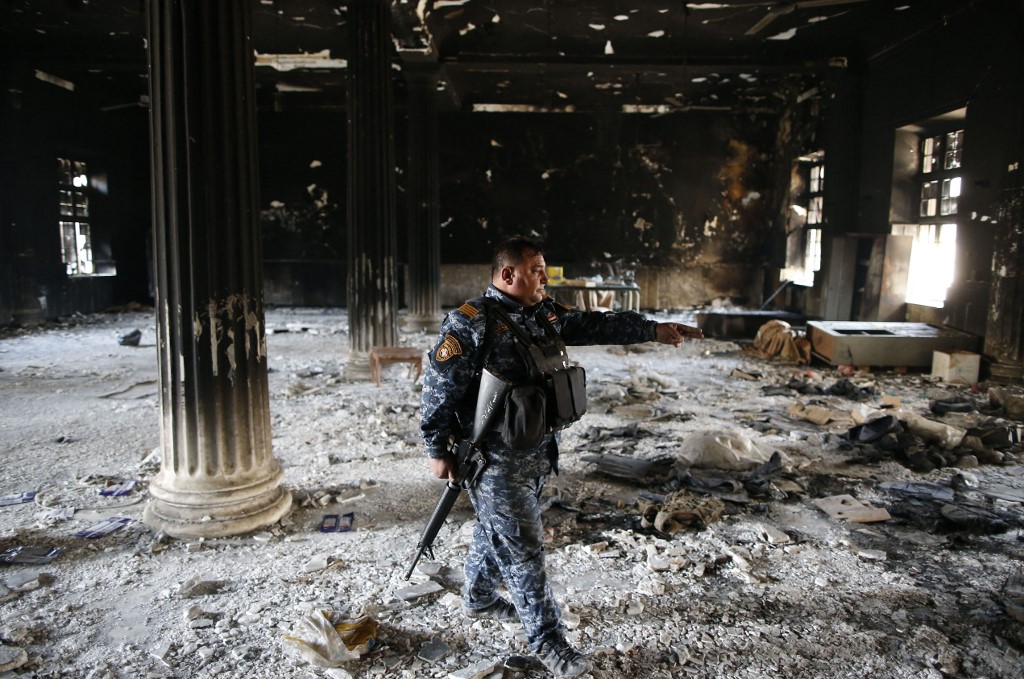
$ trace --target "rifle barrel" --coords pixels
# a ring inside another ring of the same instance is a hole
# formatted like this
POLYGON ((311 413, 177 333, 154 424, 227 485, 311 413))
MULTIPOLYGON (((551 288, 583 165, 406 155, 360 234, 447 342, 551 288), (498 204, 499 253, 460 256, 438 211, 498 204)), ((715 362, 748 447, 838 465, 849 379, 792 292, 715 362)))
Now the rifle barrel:
POLYGON ((461 488, 449 481, 426 526, 417 545, 417 553, 405 577, 406 580, 410 579, 413 571, 420 558, 432 545, 444 521, 450 512, 459 495, 461 488))

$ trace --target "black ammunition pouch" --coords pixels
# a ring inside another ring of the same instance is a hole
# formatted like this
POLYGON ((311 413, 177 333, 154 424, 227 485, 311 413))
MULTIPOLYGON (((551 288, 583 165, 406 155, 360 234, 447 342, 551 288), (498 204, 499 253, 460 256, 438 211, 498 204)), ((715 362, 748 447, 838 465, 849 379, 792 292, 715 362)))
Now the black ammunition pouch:
POLYGON ((547 341, 538 342, 511 320, 505 311, 496 304, 491 307, 517 337, 517 347, 530 369, 533 380, 528 384, 513 387, 507 399, 505 417, 500 429, 501 436, 510 448, 520 450, 537 448, 547 434, 560 430, 579 420, 586 411, 587 404, 585 371, 582 367, 569 365, 566 347, 545 317, 541 319, 547 333, 547 341))

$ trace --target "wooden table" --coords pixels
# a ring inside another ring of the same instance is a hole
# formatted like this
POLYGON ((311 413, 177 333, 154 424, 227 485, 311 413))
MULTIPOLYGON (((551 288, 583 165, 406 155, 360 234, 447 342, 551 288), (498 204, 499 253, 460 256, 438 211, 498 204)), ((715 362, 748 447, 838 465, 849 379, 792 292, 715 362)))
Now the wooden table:
POLYGON ((597 305, 597 292, 611 291, 622 294, 621 309, 639 311, 640 303, 640 286, 634 283, 612 282, 589 282, 583 283, 548 283, 545 290, 554 297, 560 291, 574 293, 575 306, 590 311, 597 305))

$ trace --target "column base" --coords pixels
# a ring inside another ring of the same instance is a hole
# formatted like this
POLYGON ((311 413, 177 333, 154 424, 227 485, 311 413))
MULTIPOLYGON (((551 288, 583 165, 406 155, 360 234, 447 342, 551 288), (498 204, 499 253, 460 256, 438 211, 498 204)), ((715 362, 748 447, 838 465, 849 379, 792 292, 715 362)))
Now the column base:
POLYGON ((990 378, 993 381, 1006 384, 1020 384, 1024 383, 1024 363, 1018 362, 996 362, 994 361, 989 364, 990 378))
POLYGON ((350 381, 370 381, 371 376, 369 352, 354 351, 350 351, 347 357, 342 373, 343 378, 350 381))
POLYGON ((154 497, 145 508, 143 521, 154 529, 176 538, 203 538, 224 537, 244 534, 272 525, 289 513, 292 503, 291 493, 278 485, 281 476, 278 472, 270 482, 248 487, 226 489, 222 491, 196 491, 170 490, 159 485, 160 475, 152 482, 150 489, 154 497))

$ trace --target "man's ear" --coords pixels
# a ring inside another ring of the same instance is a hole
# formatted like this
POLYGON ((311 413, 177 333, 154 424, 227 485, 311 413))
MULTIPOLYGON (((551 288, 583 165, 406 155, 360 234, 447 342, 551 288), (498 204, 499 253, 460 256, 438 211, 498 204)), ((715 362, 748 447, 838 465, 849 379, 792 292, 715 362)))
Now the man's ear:
POLYGON ((502 268, 501 275, 501 279, 505 282, 510 284, 513 280, 514 274, 514 268, 510 266, 506 266, 502 268))

